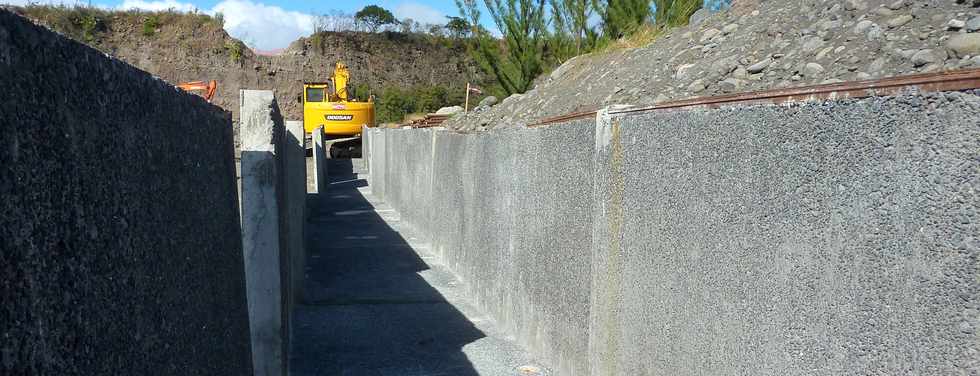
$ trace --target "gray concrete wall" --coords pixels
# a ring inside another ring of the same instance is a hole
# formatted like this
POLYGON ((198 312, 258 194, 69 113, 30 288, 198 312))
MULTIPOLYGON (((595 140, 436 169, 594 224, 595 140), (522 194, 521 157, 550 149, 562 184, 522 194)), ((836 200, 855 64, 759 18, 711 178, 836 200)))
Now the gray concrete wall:
POLYGON ((314 182, 316 189, 313 193, 327 192, 329 186, 327 166, 327 155, 328 151, 325 144, 325 135, 322 127, 319 127, 311 133, 313 150, 312 149, 313 159, 313 166, 315 179, 314 182))
POLYGON ((533 130, 498 130, 491 134, 462 135, 448 132, 427 130, 389 130, 370 132, 372 194, 383 190, 384 200, 400 211, 406 226, 413 229, 432 245, 434 252, 468 283, 471 295, 504 327, 523 343, 566 376, 589 369, 587 359, 590 277, 591 214, 593 126, 587 122, 568 126, 573 132, 556 128, 533 130), (385 159, 379 154, 385 144, 385 159))
POLYGON ((424 130, 378 130, 370 133, 371 184, 402 216, 403 221, 431 242, 438 256, 468 283, 471 295, 494 319, 562 375, 726 374, 970 374, 980 372, 980 312, 980 244, 978 238, 980 171, 980 99, 969 93, 946 93, 786 106, 613 115, 600 122, 586 120, 536 129, 507 129, 468 135, 424 130))
POLYGON ((304 230, 306 214, 307 185, 306 178, 306 154, 304 142, 305 133, 302 121, 286 121, 285 164, 288 215, 290 288, 291 296, 290 308, 302 299, 303 293, 302 288, 305 272, 305 239, 304 230))
POLYGON ((287 152, 285 148, 286 130, 272 91, 241 90, 241 124, 242 154, 241 158, 242 212, 242 228, 247 292, 251 334, 252 353, 255 375, 286 375, 289 325, 289 249, 288 212, 285 164, 287 152))
POLYGON ((0 374, 101 375, 185 375, 252 374, 231 122, 228 113, 128 65, 34 25, 0 9, 0 188, 0 364, 0 374))

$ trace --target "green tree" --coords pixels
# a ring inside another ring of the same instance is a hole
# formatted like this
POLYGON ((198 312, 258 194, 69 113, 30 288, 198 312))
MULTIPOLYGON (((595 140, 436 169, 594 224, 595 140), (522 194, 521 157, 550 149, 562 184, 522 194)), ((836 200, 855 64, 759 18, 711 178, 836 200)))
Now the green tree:
MULTIPOLYGON (((592 6, 601 19, 603 32, 604 37, 615 40, 631 34, 651 18, 652 14, 650 6, 650 0, 592 0, 592 6)), ((673 0, 665 0, 669 2, 673 0)))
POLYGON ((658 25, 662 27, 674 26, 687 24, 691 15, 703 6, 703 0, 653 0, 655 11, 655 20, 658 25))
POLYGON ((405 34, 407 34, 412 33, 412 32, 415 27, 416 22, 413 19, 409 18, 405 18, 399 22, 401 32, 405 34))
POLYGON ((415 98, 415 111, 427 113, 436 111, 440 108, 449 105, 448 94, 448 90, 442 86, 425 86, 415 88, 413 97, 415 98))
POLYGON ((463 18, 467 20, 472 26, 473 35, 470 39, 470 52, 486 73, 494 75, 505 94, 523 93, 530 89, 535 78, 544 70, 546 41, 547 35, 544 6, 546 0, 483 0, 494 23, 503 35, 503 46, 499 46, 489 33, 479 27, 481 14, 475 0, 455 0, 463 18))
POLYGON ((372 32, 377 32, 380 27, 387 25, 392 25, 397 23, 397 21, 391 12, 377 5, 367 5, 355 14, 355 20, 359 23, 366 25, 370 30, 372 32))
POLYGON ((367 84, 362 83, 358 83, 352 85, 350 94, 353 99, 364 102, 368 100, 372 94, 372 88, 367 84))
POLYGON ((471 28, 469 23, 465 19, 461 17, 447 16, 449 20, 445 26, 445 29, 449 31, 450 35, 455 38, 461 38, 467 36, 469 33, 471 28))
POLYGON ((551 7, 552 27, 556 37, 563 39, 569 34, 574 42, 574 46, 575 56, 591 49, 594 45, 598 36, 594 28, 588 23, 593 14, 594 8, 589 0, 550 0, 551 7))
POLYGON ((376 108, 377 120, 382 123, 401 122, 406 115, 415 111, 415 104, 409 94, 397 88, 389 87, 384 89, 381 96, 376 104, 376 108))

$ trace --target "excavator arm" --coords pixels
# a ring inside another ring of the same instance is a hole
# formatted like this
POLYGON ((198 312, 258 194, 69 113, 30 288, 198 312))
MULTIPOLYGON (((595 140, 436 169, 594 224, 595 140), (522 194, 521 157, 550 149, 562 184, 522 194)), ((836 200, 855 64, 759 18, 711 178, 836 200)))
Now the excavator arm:
POLYGON ((216 91, 217 87, 217 81, 213 80, 207 82, 201 81, 197 81, 182 83, 175 85, 179 88, 185 91, 191 92, 192 91, 203 91, 202 95, 209 103, 212 99, 216 91))
POLYGON ((351 100, 347 88, 350 77, 350 74, 346 66, 343 62, 337 62, 335 68, 331 81, 333 85, 333 96, 332 101, 347 102, 351 100))

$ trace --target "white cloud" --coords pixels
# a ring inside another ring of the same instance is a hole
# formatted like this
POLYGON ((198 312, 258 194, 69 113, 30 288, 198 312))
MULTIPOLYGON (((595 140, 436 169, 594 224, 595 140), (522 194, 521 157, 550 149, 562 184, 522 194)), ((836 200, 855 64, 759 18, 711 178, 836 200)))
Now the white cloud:
POLYGON ((314 16, 299 12, 285 10, 277 6, 271 6, 260 3, 254 3, 248 0, 225 0, 215 6, 209 13, 223 13, 226 31, 234 37, 241 39, 254 48, 266 50, 286 47, 290 43, 302 36, 310 35, 313 30, 314 16))
MULTIPOLYGON (((151 11, 175 10, 184 12, 197 11, 212 15, 222 12, 225 23, 225 29, 230 35, 243 41, 251 47, 264 50, 284 48, 300 37, 312 35, 315 17, 309 14, 293 11, 288 11, 280 7, 246 0, 223 0, 211 9, 200 9, 191 3, 178 0, 125 0, 114 8, 123 10, 136 9, 151 11)), ((20 5, 35 4, 68 5, 89 5, 89 0, 0 0, 0 4, 20 5)), ((98 4, 93 5, 111 9, 111 7, 98 4)))
MULTIPOLYGON (((2 0, 0 4, 13 5, 22 6, 31 4, 46 5, 63 5, 67 6, 82 5, 88 5, 90 1, 86 0, 2 0)), ((94 3, 91 5, 96 6, 94 3)))
POLYGON ((413 2, 407 2, 399 4, 393 12, 397 19, 402 20, 406 18, 410 18, 416 22, 436 24, 445 24, 447 20, 444 13, 427 5, 413 2))
POLYGON ((197 9, 197 7, 189 3, 184 3, 174 0, 156 0, 152 1, 134 0, 126 0, 117 8, 125 10, 136 9, 151 11, 160 11, 173 10, 187 12, 193 11, 197 9))

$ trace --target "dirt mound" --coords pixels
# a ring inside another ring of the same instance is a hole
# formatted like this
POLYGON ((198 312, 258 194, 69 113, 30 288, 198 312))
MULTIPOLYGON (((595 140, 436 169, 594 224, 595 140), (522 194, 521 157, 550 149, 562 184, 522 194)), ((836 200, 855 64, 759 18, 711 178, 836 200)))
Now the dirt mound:
POLYGON ((437 85, 463 93, 467 81, 481 83, 484 79, 475 62, 468 58, 462 42, 447 38, 389 32, 383 33, 328 32, 295 41, 290 47, 272 56, 257 54, 224 31, 221 20, 202 14, 167 12, 109 11, 97 9, 32 6, 28 7, 10 7, 13 11, 172 83, 202 80, 218 80, 219 84, 214 103, 232 112, 234 119, 238 119, 240 89, 275 90, 286 119, 302 119, 302 106, 296 102, 304 81, 322 81, 329 77, 337 60, 345 60, 356 84, 367 84, 376 91, 384 87, 408 88, 419 85, 437 85))

